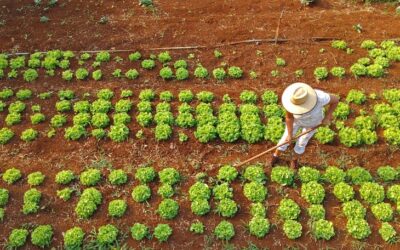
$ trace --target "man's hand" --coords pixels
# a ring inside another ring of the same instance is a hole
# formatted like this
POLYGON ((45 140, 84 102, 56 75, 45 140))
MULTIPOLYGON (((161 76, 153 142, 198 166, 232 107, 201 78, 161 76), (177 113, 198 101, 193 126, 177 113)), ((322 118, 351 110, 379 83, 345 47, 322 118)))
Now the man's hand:
POLYGON ((286 142, 291 142, 293 138, 291 135, 288 135, 286 139, 286 142))

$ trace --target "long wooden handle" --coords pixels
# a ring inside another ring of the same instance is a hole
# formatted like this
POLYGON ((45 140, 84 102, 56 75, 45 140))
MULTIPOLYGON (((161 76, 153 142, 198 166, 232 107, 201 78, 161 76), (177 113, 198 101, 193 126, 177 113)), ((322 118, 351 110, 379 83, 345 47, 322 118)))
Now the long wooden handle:
POLYGON ((291 141, 287 141, 278 145, 275 146, 254 156, 240 163, 235 165, 235 167, 240 167, 247 163, 264 155, 282 146, 290 143, 296 140, 300 137, 311 132, 312 131, 318 128, 321 125, 319 125, 294 137, 291 141))

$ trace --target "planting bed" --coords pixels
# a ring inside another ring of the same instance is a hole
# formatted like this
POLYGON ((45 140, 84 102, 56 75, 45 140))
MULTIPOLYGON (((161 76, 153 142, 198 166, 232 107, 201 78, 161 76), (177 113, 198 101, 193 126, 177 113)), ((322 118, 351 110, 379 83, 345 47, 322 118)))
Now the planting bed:
POLYGON ((0 176, 0 244, 10 248, 33 249, 46 248, 87 249, 134 248, 172 249, 269 248, 273 249, 294 248, 374 248, 397 249, 398 217, 400 213, 400 156, 398 148, 400 144, 400 70, 399 17, 394 14, 395 5, 385 4, 374 5, 337 1, 320 1, 309 7, 301 6, 298 1, 252 1, 154 2, 154 7, 143 7, 132 1, 36 1, 18 1, 0 2, 0 48, 4 54, 0 54, 0 176), (340 96, 341 101, 330 128, 320 129, 300 161, 302 168, 294 172, 286 167, 292 153, 286 153, 275 168, 266 165, 267 156, 236 170, 230 167, 274 145, 283 131, 283 111, 278 97, 286 86, 297 80, 340 96), (229 44, 236 41, 273 38, 276 36, 287 41, 229 44), (174 46, 200 46, 196 48, 174 50, 174 46), (16 55, 11 52, 30 52, 16 55))

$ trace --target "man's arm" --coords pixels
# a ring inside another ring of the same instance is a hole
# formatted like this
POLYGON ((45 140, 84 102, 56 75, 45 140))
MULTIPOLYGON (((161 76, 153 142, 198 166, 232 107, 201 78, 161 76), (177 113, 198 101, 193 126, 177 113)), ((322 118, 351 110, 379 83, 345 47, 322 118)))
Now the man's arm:
POLYGON ((286 140, 289 141, 291 141, 293 136, 293 128, 294 118, 292 113, 286 112, 286 116, 285 120, 288 131, 288 135, 286 140))
POLYGON ((339 98, 337 96, 330 94, 330 102, 328 103, 329 107, 326 113, 324 120, 322 122, 323 125, 329 125, 332 119, 332 115, 337 106, 339 102, 339 98))

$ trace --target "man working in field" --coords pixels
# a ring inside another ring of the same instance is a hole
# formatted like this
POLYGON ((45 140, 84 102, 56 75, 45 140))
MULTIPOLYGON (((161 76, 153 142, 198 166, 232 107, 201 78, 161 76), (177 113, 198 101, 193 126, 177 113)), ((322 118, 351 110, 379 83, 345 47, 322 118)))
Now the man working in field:
MULTIPOLYGON (((304 83, 293 83, 285 89, 282 95, 282 104, 286 111, 286 127, 283 135, 278 144, 278 145, 291 140, 296 134, 301 127, 303 133, 321 124, 325 125, 329 125, 332 118, 332 114, 336 107, 339 101, 339 98, 333 95, 317 89, 314 89, 310 86, 304 83), (329 107, 324 116, 324 107, 329 104, 329 107)), ((298 138, 295 145, 294 150, 296 157, 290 161, 290 166, 296 169, 299 156, 303 154, 309 141, 316 131, 314 130, 298 138)), ((271 166, 272 166, 278 161, 280 153, 288 148, 289 144, 287 144, 277 148, 272 157, 271 166)))

